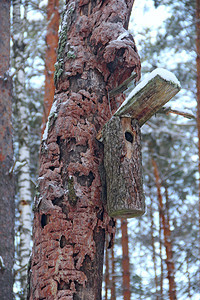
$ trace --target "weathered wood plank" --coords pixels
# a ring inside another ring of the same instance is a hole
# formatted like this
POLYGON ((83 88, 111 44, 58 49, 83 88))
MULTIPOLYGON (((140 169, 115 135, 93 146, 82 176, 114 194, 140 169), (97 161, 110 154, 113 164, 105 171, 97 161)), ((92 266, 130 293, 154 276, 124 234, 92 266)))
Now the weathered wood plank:
POLYGON ((120 85, 109 92, 109 97, 111 98, 115 96, 120 93, 124 92, 127 88, 127 87, 131 82, 132 81, 137 77, 137 74, 133 72, 129 78, 127 79, 121 84, 120 85))
POLYGON ((107 195, 107 211, 110 216, 118 218, 129 218, 143 215, 145 211, 142 177, 141 139, 140 128, 137 121, 129 118, 121 118, 117 116, 113 116, 111 120, 106 124, 102 132, 104 144, 104 165, 106 173, 107 195))
POLYGON ((136 86, 136 88, 131 91, 129 95, 119 108, 114 115, 122 117, 127 115, 133 119, 137 119, 140 126, 141 126, 159 110, 164 105, 173 97, 180 91, 180 86, 177 79, 171 72, 164 70, 168 76, 169 80, 162 77, 162 72, 159 72, 159 68, 158 71, 154 70, 150 75, 150 80, 146 80, 146 85, 143 80, 141 83, 136 86), (152 75, 154 71, 155 76, 152 75), (171 80, 171 78, 175 80, 171 80))

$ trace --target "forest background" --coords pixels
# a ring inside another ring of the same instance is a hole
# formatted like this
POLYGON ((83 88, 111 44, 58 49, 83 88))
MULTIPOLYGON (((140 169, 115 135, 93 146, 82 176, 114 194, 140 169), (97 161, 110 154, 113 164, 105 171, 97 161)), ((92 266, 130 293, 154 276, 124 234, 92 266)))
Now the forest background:
MULTIPOLYGON (((142 145, 144 184, 144 189, 146 201, 146 214, 139 218, 127 221, 117 222, 117 230, 114 245, 114 249, 106 250, 105 257, 103 294, 104 299, 176 299, 196 299, 199 295, 199 245, 198 241, 199 231, 199 198, 198 194, 199 184, 199 171, 198 167, 199 155, 199 141, 196 119, 183 117, 197 114, 197 72, 196 65, 197 49, 195 45, 196 37, 196 1, 178 1, 162 0, 158 1, 136 0, 134 6, 129 28, 136 42, 142 63, 142 78, 157 67, 165 68, 175 74, 181 83, 182 89, 176 97, 167 104, 168 109, 159 113, 144 125, 142 131, 142 145), (128 298, 123 288, 123 280, 128 280, 128 298), (129 254, 124 252, 128 241, 129 254), (175 296, 173 291, 169 291, 175 285, 175 296), (128 239, 125 231, 128 225, 128 239), (180 115, 182 111, 184 116, 180 115)), ((30 0, 13 1, 11 9, 12 20, 11 37, 11 73, 13 80, 13 116, 15 160, 13 170, 17 178, 16 203, 15 245, 16 249, 14 293, 17 299, 24 299, 24 291, 26 284, 26 270, 32 244, 31 237, 33 199, 35 195, 37 178, 39 148, 49 109, 44 103, 50 84, 52 89, 52 80, 47 82, 48 74, 52 79, 53 69, 47 71, 48 29, 53 17, 47 13, 48 1, 30 0), (25 203, 20 199, 27 199, 25 203)), ((60 0, 58 14, 61 15, 64 3, 60 0)), ((54 65, 55 58, 51 58, 50 65, 54 65)), ((55 30, 55 44, 57 38, 55 30)))

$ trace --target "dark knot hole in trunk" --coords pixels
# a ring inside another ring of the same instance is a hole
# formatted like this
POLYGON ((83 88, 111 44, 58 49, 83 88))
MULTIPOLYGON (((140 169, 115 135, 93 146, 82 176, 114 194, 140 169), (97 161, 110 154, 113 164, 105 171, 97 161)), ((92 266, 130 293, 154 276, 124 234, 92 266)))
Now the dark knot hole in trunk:
POLYGON ((125 137, 128 142, 133 143, 133 136, 130 132, 126 131, 125 133, 125 137))

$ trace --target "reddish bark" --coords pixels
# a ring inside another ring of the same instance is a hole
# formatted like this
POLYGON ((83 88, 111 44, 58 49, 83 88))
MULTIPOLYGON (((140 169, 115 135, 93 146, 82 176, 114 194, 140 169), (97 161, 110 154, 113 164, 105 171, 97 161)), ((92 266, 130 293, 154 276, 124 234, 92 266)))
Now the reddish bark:
POLYGON ((153 217, 152 204, 152 200, 151 198, 150 210, 151 226, 151 237, 152 253, 153 251, 152 256, 154 268, 155 281, 156 295, 156 300, 160 299, 159 298, 158 293, 158 284, 157 271, 156 254, 155 246, 154 231, 154 222, 153 217))
POLYGON ((163 201, 161 191, 161 186, 159 173, 158 168, 156 161, 152 158, 152 164, 154 169, 154 173, 157 190, 159 205, 159 206, 161 217, 163 227, 164 237, 164 243, 166 251, 166 255, 167 259, 166 260, 168 275, 167 277, 169 281, 169 300, 173 300, 177 299, 176 294, 175 275, 174 276, 175 271, 175 267, 174 265, 172 248, 171 235, 170 224, 168 218, 166 218, 164 211, 163 201))
MULTIPOLYGON (((58 60, 59 69, 55 75, 57 86, 54 105, 55 110, 51 112, 47 139, 42 142, 40 158, 40 176, 38 182, 38 191, 35 210, 33 234, 34 241, 31 268, 31 284, 30 299, 61 299, 70 300, 74 299, 101 300, 101 292, 102 274, 105 231, 113 235, 114 231, 114 222, 108 217, 105 207, 105 196, 102 187, 101 176, 103 167, 103 146, 95 138, 97 133, 110 118, 109 103, 106 92, 116 86, 130 75, 134 69, 140 78, 140 63, 133 39, 128 35, 122 40, 117 43, 116 39, 127 27, 133 0, 109 1, 67 1, 66 11, 63 21, 63 27, 67 32, 62 33, 59 41, 58 60)), ((111 101, 111 106, 114 112, 125 97, 121 95, 111 101)))
MULTIPOLYGON (((198 138, 198 142, 199 160, 198 166, 199 174, 199 218, 199 257, 200 255, 200 0, 196 0, 196 67, 197 75, 196 79, 197 97, 197 120, 198 138)), ((200 270, 199 272, 199 278, 200 276, 200 270)), ((199 262, 200 264, 200 260, 199 258, 199 262)))
POLYGON ((130 284, 130 270, 129 259, 128 240, 127 219, 121 219, 121 223, 122 239, 122 256, 123 254, 122 261, 123 279, 123 294, 124 300, 129 300, 131 299, 130 284))
POLYGON ((60 20, 59 11, 59 0, 50 0, 48 1, 47 10, 47 29, 46 40, 47 48, 46 46, 45 65, 45 83, 44 106, 44 110, 42 128, 42 133, 44 132, 45 126, 48 119, 49 113, 53 102, 55 90, 54 81, 54 70, 55 72, 54 64, 56 63, 57 53, 56 55, 56 50, 58 46, 58 38, 59 18, 60 20))
POLYGON ((105 252, 105 300, 108 300, 108 296, 109 282, 110 281, 109 274, 109 262, 108 247, 109 243, 108 238, 108 236, 106 236, 106 241, 105 245, 106 249, 105 250, 106 254, 105 252))
POLYGON ((0 19, 0 90, 0 126, 1 130, 0 135, 0 189, 1 192, 0 197, 0 299, 4 300, 9 299, 13 299, 13 273, 14 251, 14 183, 13 174, 9 172, 13 164, 12 126, 11 122, 12 104, 12 82, 9 74, 10 52, 10 1, 6 0, 2 0, 0 3, 1 18, 0 19))
POLYGON ((163 245, 162 234, 162 226, 161 213, 159 208, 159 244, 160 260, 160 296, 159 294, 160 300, 163 300, 163 281, 164 277, 163 270, 164 270, 163 263, 163 256, 162 249, 163 245))
POLYGON ((115 276, 115 262, 114 247, 114 243, 111 249, 111 254, 112 260, 111 258, 112 264, 112 275, 111 290, 111 300, 115 300, 116 298, 116 288, 115 279, 116 281, 115 276))

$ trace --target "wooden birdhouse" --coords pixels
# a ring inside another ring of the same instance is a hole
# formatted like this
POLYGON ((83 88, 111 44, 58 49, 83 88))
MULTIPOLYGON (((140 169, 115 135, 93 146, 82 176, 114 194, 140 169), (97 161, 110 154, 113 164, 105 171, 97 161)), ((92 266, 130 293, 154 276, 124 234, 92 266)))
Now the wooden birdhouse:
POLYGON ((131 91, 126 99, 112 117, 105 125, 100 134, 96 137, 104 143, 104 165, 106 174, 107 196, 107 209, 108 213, 111 217, 122 218, 129 218, 143 215, 145 212, 145 205, 143 189, 142 171, 141 138, 140 127, 152 116, 161 109, 163 105, 167 103, 180 89, 180 85, 176 77, 170 72, 163 69, 156 69, 150 74, 148 78, 140 83, 131 91))

